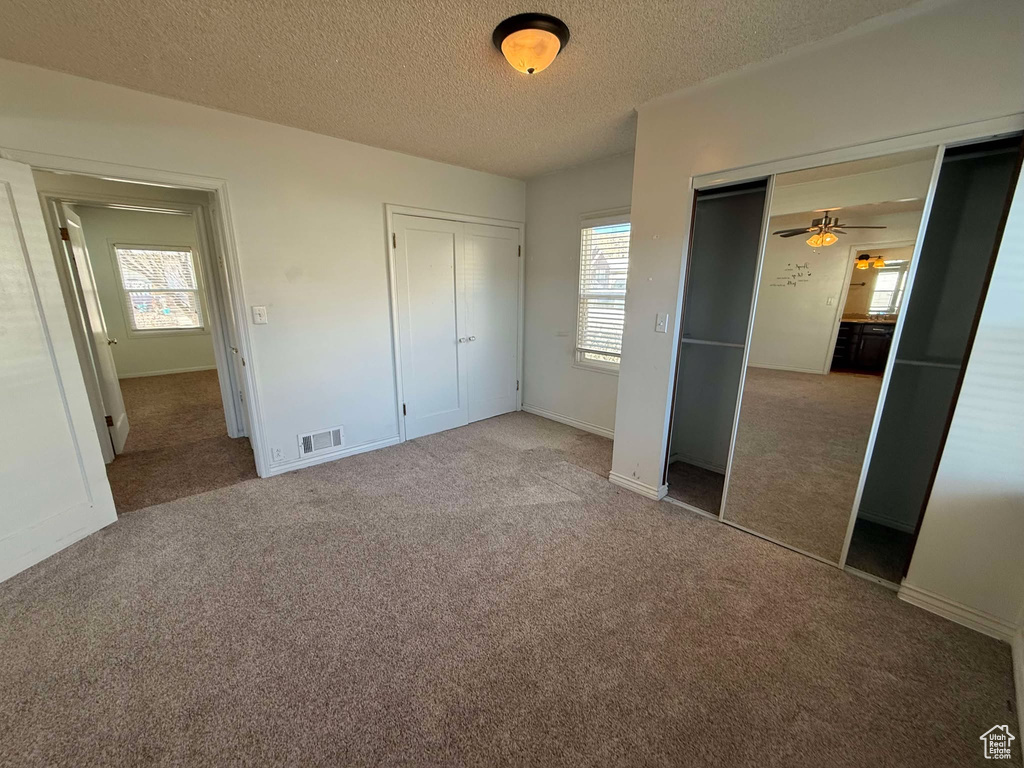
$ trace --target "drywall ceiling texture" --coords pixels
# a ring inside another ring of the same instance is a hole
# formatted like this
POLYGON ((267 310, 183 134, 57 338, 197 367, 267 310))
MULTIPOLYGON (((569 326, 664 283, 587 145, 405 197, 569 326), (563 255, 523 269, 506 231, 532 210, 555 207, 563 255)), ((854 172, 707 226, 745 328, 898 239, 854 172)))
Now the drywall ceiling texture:
POLYGON ((3 57, 362 143, 519 178, 633 149, 636 104, 835 33, 870 18, 910 5, 913 0, 848 0, 823 7, 819 0, 639 0, 546 0, 542 3, 468 0, 365 2, 325 0, 292 3, 263 0, 129 0, 76 3, 59 0, 0 0, 0 52, 3 57), (539 10, 559 16, 571 27, 571 43, 548 70, 530 78, 511 69, 491 43, 493 27, 508 15, 539 10))

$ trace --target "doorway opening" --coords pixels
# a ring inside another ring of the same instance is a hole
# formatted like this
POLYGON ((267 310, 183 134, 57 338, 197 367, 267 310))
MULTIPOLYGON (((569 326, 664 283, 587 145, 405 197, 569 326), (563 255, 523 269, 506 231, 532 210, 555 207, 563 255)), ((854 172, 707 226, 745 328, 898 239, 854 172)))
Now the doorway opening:
POLYGON ((220 252, 211 211, 214 201, 209 191, 116 181, 84 175, 35 170, 34 175, 51 241, 66 307, 118 515, 257 477, 249 431, 241 356, 231 304, 230 279, 220 252))

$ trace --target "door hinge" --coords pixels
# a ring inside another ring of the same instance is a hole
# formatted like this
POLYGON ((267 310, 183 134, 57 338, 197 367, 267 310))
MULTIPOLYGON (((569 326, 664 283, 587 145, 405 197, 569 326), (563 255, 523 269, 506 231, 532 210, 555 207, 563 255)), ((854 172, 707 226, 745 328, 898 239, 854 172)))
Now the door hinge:
POLYGON ((114 426, 114 422, 112 416, 108 415, 105 416, 106 426, 110 427, 114 426))
POLYGON ((392 233, 392 240, 393 248, 397 248, 397 238, 396 233, 392 233))
POLYGON ((402 407, 403 416, 406 416, 407 414, 407 410, 405 402, 404 404, 403 402, 402 407))
POLYGON ((520 388, 520 384, 519 380, 517 380, 517 384, 516 391, 518 392, 520 388))
POLYGON ((522 258, 521 257, 521 245, 519 245, 518 248, 518 257, 522 258))
POLYGON ((70 241, 69 230, 65 227, 60 227, 59 231, 60 233, 61 240, 66 241, 70 241))

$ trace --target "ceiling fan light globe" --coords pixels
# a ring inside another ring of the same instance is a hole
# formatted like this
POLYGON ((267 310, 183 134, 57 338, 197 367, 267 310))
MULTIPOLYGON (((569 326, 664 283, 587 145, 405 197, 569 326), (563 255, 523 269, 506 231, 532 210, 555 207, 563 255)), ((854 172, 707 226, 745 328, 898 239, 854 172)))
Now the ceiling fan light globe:
POLYGON ((823 243, 823 235, 819 233, 816 233, 806 240, 806 244, 812 247, 821 247, 823 243))
POLYGON ((822 245, 826 247, 835 244, 838 240, 837 236, 831 232, 825 232, 822 236, 822 245))

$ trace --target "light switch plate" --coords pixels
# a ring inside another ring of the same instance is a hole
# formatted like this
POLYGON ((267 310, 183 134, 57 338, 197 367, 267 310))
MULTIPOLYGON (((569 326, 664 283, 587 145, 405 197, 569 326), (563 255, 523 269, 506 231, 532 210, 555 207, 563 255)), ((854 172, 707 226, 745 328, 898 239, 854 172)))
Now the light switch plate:
POLYGON ((669 317, 667 313, 657 313, 656 320, 655 332, 660 333, 667 333, 668 317, 669 317))
POLYGON ((268 324, 268 319, 267 310, 266 306, 258 306, 254 305, 252 308, 252 318, 254 324, 268 324))

